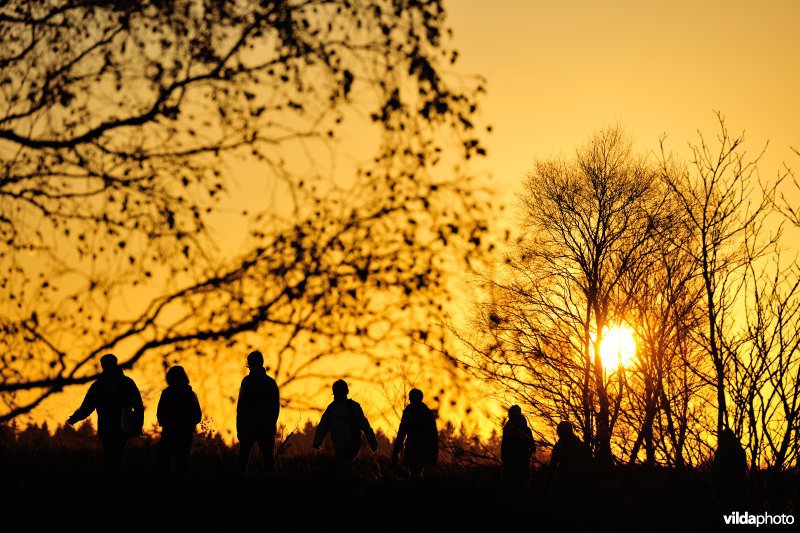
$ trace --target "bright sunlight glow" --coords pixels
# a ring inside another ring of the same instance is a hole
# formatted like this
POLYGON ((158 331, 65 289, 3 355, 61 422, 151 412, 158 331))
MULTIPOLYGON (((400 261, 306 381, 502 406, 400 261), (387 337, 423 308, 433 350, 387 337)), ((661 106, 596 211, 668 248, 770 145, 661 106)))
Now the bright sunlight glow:
POLYGON ((616 369, 621 366, 628 366, 635 356, 636 352, 636 346, 633 329, 626 325, 614 325, 605 328, 600 347, 600 354, 603 366, 607 370, 611 371, 616 369))

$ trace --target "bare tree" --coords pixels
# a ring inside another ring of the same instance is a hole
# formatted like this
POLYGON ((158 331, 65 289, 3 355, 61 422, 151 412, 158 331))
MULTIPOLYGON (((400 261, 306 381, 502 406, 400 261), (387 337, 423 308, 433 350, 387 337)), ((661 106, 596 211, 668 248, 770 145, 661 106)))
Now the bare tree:
MULTIPOLYGON (((787 265, 785 259, 786 251, 779 244, 762 258, 754 257, 749 261, 744 276, 747 314, 746 331, 741 332, 735 342, 736 355, 730 375, 726 377, 732 402, 732 425, 742 437, 750 456, 751 467, 756 468, 764 466, 780 469, 797 462, 800 447, 800 331, 797 324, 800 317, 800 273, 796 258, 787 265)), ((800 228, 794 205, 783 196, 783 203, 776 206, 790 224, 800 228)), ((790 178, 795 191, 800 189, 791 169, 787 167, 779 181, 790 178)))
POLYGON ((351 370, 362 375, 366 360, 377 366, 390 349, 415 354, 442 337, 432 325, 448 294, 442 277, 454 261, 467 261, 482 249, 486 226, 484 202, 467 174, 432 167, 485 154, 472 122, 480 86, 445 74, 457 55, 448 45, 442 2, 367 2, 338 0, 121 2, 11 1, 0 7, 0 158, 0 289, 6 305, 0 316, 0 393, 6 406, 2 421, 26 413, 63 388, 96 378, 96 357, 109 349, 126 352, 122 365, 142 367, 150 358, 166 365, 180 353, 214 355, 224 341, 231 350, 263 342, 275 355, 275 372, 283 384, 323 378, 343 353, 363 357, 351 370), (253 162, 277 186, 279 201, 263 198, 256 213, 240 213, 250 230, 246 248, 236 257, 218 258, 212 225, 231 180, 225 169, 238 159, 253 162), (332 171, 299 172, 292 161, 299 153, 334 150, 349 116, 365 114, 375 126, 377 151, 346 184, 321 177, 332 171), (125 305, 134 292, 146 302, 131 309, 125 305))
MULTIPOLYGON (((645 161, 634 157, 615 131, 600 133, 578 154, 577 163, 541 162, 525 184, 520 232, 498 270, 480 280, 485 299, 478 303, 473 334, 461 334, 468 347, 464 360, 470 370, 496 385, 501 394, 527 404, 537 418, 551 424, 565 418, 577 420, 599 459, 618 457, 680 467, 706 461, 714 450, 708 437, 730 426, 748 449, 752 467, 782 467, 797 460, 800 395, 798 391, 798 265, 784 265, 780 253, 781 224, 773 225, 775 191, 790 170, 768 185, 757 182, 758 158, 747 159, 742 137, 730 137, 720 115, 721 134, 714 147, 703 140, 690 146, 693 157, 686 165, 662 151, 659 180, 645 161), (621 322, 636 330, 637 355, 628 366, 604 368, 599 354, 605 326, 621 322)), ((792 203, 778 206, 790 222, 797 222, 792 203)))
POLYGON ((783 269, 777 257, 775 262, 758 270, 755 265, 748 265, 747 296, 748 302, 747 329, 737 346, 737 356, 728 379, 732 403, 732 425, 743 438, 749 453, 752 467, 757 468, 766 465, 779 469, 796 459, 798 439, 798 417, 800 413, 800 331, 797 326, 800 315, 800 281, 797 264, 783 269))
POLYGON ((689 371, 689 367, 698 365, 699 349, 690 339, 689 331, 702 327, 701 288, 699 272, 695 263, 688 257, 680 244, 689 239, 692 231, 675 202, 676 198, 665 189, 663 199, 664 205, 659 230, 654 232, 648 260, 641 262, 624 289, 631 299, 626 322, 636 331, 638 342, 636 358, 630 372, 627 394, 630 399, 630 408, 623 413, 626 424, 636 428, 637 435, 630 450, 629 461, 635 462, 643 445, 645 452, 645 461, 650 464, 661 463, 682 466, 686 464, 685 450, 687 439, 689 400, 701 394, 705 383, 689 371))
POLYGON ((593 444, 596 456, 605 462, 611 459, 611 433, 618 416, 622 392, 612 370, 604 368, 599 350, 606 327, 624 319, 630 300, 622 291, 624 280, 646 254, 658 216, 654 174, 643 158, 633 154, 631 145, 618 127, 596 133, 585 146, 578 150, 574 161, 540 161, 527 179, 522 195, 523 219, 521 232, 504 261, 503 273, 485 281, 488 300, 479 306, 478 329, 490 342, 472 342, 471 367, 483 376, 496 380, 511 393, 527 401, 537 415, 554 422, 561 418, 575 418, 579 423, 585 438, 593 444))
POLYGON ((692 229, 692 239, 683 242, 684 249, 698 266, 704 284, 703 301, 706 317, 704 330, 691 330, 698 335, 696 341, 706 352, 712 370, 706 373, 702 367, 694 369, 716 390, 717 434, 729 426, 726 379, 736 359, 735 350, 730 349, 735 342, 736 332, 731 328, 746 266, 767 251, 778 235, 765 235, 764 224, 770 212, 777 183, 769 187, 758 189, 758 157, 749 160, 743 146, 744 136, 733 137, 729 134, 723 117, 718 114, 720 132, 717 147, 708 145, 701 133, 699 143, 690 145, 693 157, 688 165, 675 164, 666 154, 662 144, 662 174, 664 181, 677 197, 692 229))

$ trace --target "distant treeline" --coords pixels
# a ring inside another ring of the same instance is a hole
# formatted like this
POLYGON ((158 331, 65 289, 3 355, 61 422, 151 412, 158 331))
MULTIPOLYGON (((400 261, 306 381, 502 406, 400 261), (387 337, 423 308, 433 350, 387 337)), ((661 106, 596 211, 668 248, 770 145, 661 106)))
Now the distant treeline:
MULTIPOLYGON (((56 450, 85 453, 100 453, 101 445, 91 420, 74 427, 66 425, 52 428, 46 423, 35 423, 22 427, 16 423, 0 424, 0 449, 33 451, 40 450, 56 450)), ((464 426, 458 427, 446 422, 439 431, 440 451, 440 462, 455 466, 491 466, 500 464, 500 435, 494 432, 486 438, 482 438, 464 426)), ((292 430, 280 426, 275 449, 276 460, 314 455, 313 442, 315 425, 308 421, 304 426, 292 430)), ((220 433, 212 431, 205 420, 198 430, 193 442, 192 455, 206 457, 234 457, 239 443, 228 442, 220 433)), ((133 450, 157 446, 159 435, 158 426, 154 426, 139 437, 131 440, 128 444, 133 450)), ((383 458, 390 457, 393 439, 379 429, 376 433, 379 445, 378 455, 383 458)), ((542 446, 534 460, 536 464, 546 464, 549 454, 549 448, 542 446)), ((326 440, 322 450, 323 455, 329 451, 330 442, 326 440)))

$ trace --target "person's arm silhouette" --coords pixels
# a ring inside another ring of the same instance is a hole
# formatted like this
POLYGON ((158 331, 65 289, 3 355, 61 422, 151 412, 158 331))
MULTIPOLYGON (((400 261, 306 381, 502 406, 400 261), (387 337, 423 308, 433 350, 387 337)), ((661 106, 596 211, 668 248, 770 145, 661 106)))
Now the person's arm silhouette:
POLYGON ((532 431, 527 425, 525 428, 525 435, 528 447, 528 457, 533 456, 536 450, 536 446, 535 441, 533 437, 532 431))
POLYGON ((552 448, 551 456, 548 464, 546 480, 548 486, 552 487, 554 480, 556 476, 556 472, 562 460, 562 444, 558 441, 552 448))
POLYGON ((399 456, 401 451, 408 432, 408 416, 406 411, 404 411, 401 420, 400 425, 398 429, 398 433, 394 443, 392 455, 392 461, 397 462, 399 456))
POLYGON ((322 416, 318 425, 316 429, 314 438, 313 443, 313 448, 318 450, 321 446, 322 442, 327 435, 331 428, 331 423, 329 411, 326 409, 322 416))
POLYGON ((432 411, 430 413, 429 422, 429 428, 431 443, 430 451, 431 455, 430 459, 432 465, 436 465, 438 462, 439 444, 439 440, 438 428, 436 422, 436 418, 432 411))
POLYGON ((245 411, 247 408, 247 400, 246 396, 247 392, 247 378, 245 378, 241 384, 239 393, 237 398, 236 415, 236 424, 237 436, 240 440, 244 429, 246 416, 245 411))
POLYGON ((134 381, 128 377, 128 392, 130 405, 132 409, 132 422, 130 434, 134 435, 142 435, 142 433, 144 422, 144 407, 140 392, 134 381))
POLYGON ((158 423, 162 428, 169 424, 168 420, 174 419, 171 412, 169 412, 168 401, 167 397, 169 393, 165 390, 163 390, 158 402, 156 414, 158 423))
POLYGON ((276 424, 275 430, 277 433, 277 422, 279 417, 280 409, 280 396, 279 389, 276 382, 272 380, 271 384, 270 399, 271 418, 276 424))
POLYGON ((359 422, 358 424, 360 428, 364 433, 366 437, 367 441, 371 448, 373 452, 377 452, 378 447, 378 443, 375 434, 368 421, 364 413, 362 408, 356 402, 357 410, 357 414, 359 422))
POLYGON ((67 424, 72 425, 89 417, 96 408, 97 404, 97 393, 95 383, 89 389, 80 407, 67 419, 67 424))
POLYGON ((196 394, 193 391, 191 394, 192 403, 191 410, 192 421, 195 426, 201 422, 202 418, 202 413, 198 398, 196 394))

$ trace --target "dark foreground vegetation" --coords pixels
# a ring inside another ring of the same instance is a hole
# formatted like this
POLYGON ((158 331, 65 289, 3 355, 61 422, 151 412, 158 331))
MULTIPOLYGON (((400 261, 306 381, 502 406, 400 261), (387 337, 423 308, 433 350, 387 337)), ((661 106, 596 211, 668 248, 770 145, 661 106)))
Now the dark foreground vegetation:
MULTIPOLYGON (((277 447, 278 477, 270 480, 262 469, 257 451, 245 480, 236 469, 236 448, 210 432, 201 433, 195 440, 189 471, 179 479, 157 480, 157 437, 145 436, 129 443, 121 472, 110 479, 90 424, 77 429, 60 428, 53 434, 36 425, 21 431, 3 428, 0 439, 0 495, 4 521, 34 524, 77 521, 87 527, 107 527, 110 523, 147 529, 171 521, 200 526, 254 523, 267 529, 335 525, 351 530, 499 530, 509 527, 532 531, 563 527, 572 530, 667 530, 678 528, 688 531, 726 528, 707 468, 677 470, 639 465, 614 467, 594 473, 590 501, 556 501, 547 484, 546 456, 537 456, 530 490, 523 494, 510 494, 503 489, 501 471, 493 456, 494 442, 483 443, 455 434, 443 435, 444 444, 439 466, 419 482, 410 481, 400 466, 390 463, 388 441, 380 435, 380 451, 374 458, 366 449, 356 462, 352 480, 337 477, 331 454, 311 452, 309 431, 296 432, 277 447)), ((750 471, 746 508, 739 512, 798 515, 798 472, 750 471)))

